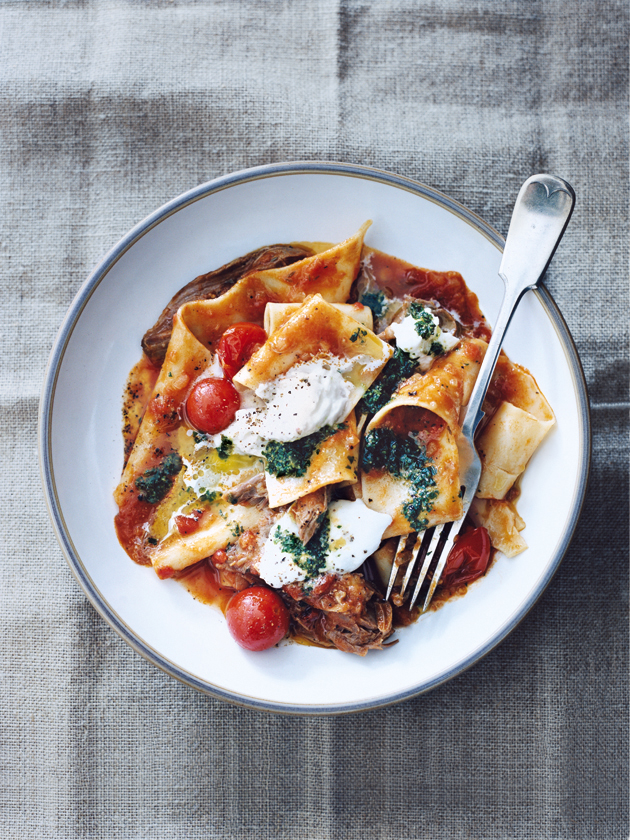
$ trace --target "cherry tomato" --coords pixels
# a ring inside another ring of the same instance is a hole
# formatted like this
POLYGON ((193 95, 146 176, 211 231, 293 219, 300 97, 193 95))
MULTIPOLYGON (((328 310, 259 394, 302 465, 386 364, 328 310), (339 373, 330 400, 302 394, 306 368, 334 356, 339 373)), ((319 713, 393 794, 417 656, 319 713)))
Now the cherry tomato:
POLYGON ((225 379, 213 378, 207 378, 197 382, 190 393, 186 402, 186 411, 189 422, 200 431, 210 434, 216 434, 224 430, 234 419, 235 414, 240 406, 240 396, 231 382, 225 379))
POLYGON ((245 322, 232 325, 224 332, 219 342, 217 350, 220 362, 227 377, 231 379, 244 365, 258 348, 265 343, 267 336, 265 330, 261 327, 252 323, 245 322))
POLYGON ((235 593, 228 603, 225 614, 229 631, 237 643, 243 648, 254 651, 266 650, 276 644, 288 633, 289 623, 289 613, 280 596, 272 590, 261 586, 254 586, 235 593))
POLYGON ((442 587, 449 588, 471 582, 479 578, 486 572, 490 557, 491 545, 487 530, 483 526, 467 532, 457 540, 449 554, 442 579, 442 587))

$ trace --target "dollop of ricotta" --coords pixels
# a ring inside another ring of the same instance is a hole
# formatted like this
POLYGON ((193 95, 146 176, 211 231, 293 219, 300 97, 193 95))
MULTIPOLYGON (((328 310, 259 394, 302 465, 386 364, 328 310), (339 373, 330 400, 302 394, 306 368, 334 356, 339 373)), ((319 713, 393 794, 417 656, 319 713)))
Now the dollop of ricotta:
MULTIPOLYGON (((302 545, 297 536, 297 526, 288 511, 276 521, 263 547, 258 573, 260 577, 272 587, 279 588, 287 584, 303 581, 327 573, 342 574, 356 570, 379 546, 384 532, 392 520, 391 515, 372 510, 360 500, 350 501, 340 500, 331 503, 327 511, 328 529, 328 543, 315 557, 311 543, 317 542, 317 534, 306 546, 302 545), (287 539, 287 534, 295 536, 293 540, 287 539)), ((326 520, 321 527, 326 529, 326 520)))
POLYGON ((234 421, 216 438, 219 446, 221 436, 229 438, 234 444, 235 451, 247 454, 260 456, 269 440, 288 442, 297 440, 313 433, 325 426, 338 424, 345 419, 356 401, 354 385, 345 379, 342 372, 347 365, 343 360, 332 357, 319 357, 308 361, 294 365, 286 373, 258 386, 255 393, 249 392, 249 398, 236 413, 234 421))
POLYGON ((438 318, 427 307, 421 307, 422 325, 419 332, 418 326, 420 321, 409 312, 400 323, 391 323, 391 329, 396 338, 397 346, 418 361, 418 367, 423 371, 428 371, 437 356, 443 355, 459 344, 459 339, 452 333, 441 329, 438 318))

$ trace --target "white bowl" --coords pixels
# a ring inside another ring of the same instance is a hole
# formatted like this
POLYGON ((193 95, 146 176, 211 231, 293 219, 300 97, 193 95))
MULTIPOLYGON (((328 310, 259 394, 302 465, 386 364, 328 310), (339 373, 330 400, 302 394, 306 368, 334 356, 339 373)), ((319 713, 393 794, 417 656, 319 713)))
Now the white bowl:
POLYGON ((556 412, 557 424, 531 460, 523 480, 519 511, 527 523, 528 550, 512 560, 500 555, 488 574, 461 597, 397 633, 399 644, 363 657, 289 643, 262 653, 249 653, 233 643, 220 610, 196 602, 178 582, 160 581, 151 569, 135 565, 120 547, 112 524, 116 510, 112 495, 122 468, 121 407, 126 375, 141 355, 140 340, 176 290, 195 277, 265 244, 295 241, 339 241, 353 234, 366 219, 373 219, 366 243, 424 268, 461 271, 492 324, 504 290, 498 272, 503 241, 500 235, 471 212, 437 191, 405 178, 348 164, 298 163, 260 167, 220 178, 174 199, 129 232, 87 279, 70 308, 51 353, 40 408, 40 458, 43 483, 53 525, 69 565, 95 608, 132 647, 167 673, 210 695, 261 709, 309 714, 357 711, 400 701, 435 687, 472 665, 504 638, 527 613, 553 576, 573 534, 585 492, 590 450, 588 402, 579 359, 562 317, 546 290, 527 293, 517 312, 504 345, 509 356, 533 373, 556 412))

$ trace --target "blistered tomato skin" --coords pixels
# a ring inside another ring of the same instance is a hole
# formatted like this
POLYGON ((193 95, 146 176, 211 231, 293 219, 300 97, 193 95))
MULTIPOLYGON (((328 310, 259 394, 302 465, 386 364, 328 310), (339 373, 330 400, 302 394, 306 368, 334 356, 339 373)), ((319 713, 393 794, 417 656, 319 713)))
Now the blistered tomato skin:
POLYGON ((289 613, 279 595, 272 590, 264 587, 254 586, 235 593, 228 603, 225 614, 228 628, 232 636, 241 647, 253 651, 262 651, 274 646, 286 636, 289 628, 289 613))
POLYGON ((233 325, 224 332, 219 342, 217 349, 219 360, 226 376, 230 379, 241 369, 259 347, 264 344, 267 338, 265 330, 258 325, 246 322, 242 322, 233 325))
POLYGON ((234 419, 236 412, 240 406, 240 397, 234 386, 229 380, 217 378, 207 378, 196 383, 186 401, 186 412, 189 422, 199 431, 210 434, 216 434, 226 429, 234 419))
POLYGON ((441 582, 444 588, 450 588, 472 582, 485 574, 490 559, 491 547, 490 539, 487 530, 483 527, 478 527, 465 533, 462 537, 458 538, 449 555, 444 571, 441 582))

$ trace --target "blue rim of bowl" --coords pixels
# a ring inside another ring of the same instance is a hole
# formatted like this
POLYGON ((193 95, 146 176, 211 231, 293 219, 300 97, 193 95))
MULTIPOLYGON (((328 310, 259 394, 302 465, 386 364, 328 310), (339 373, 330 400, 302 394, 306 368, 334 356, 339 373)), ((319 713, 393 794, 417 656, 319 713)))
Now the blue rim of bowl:
POLYGON ((413 193, 444 208, 469 224, 502 251, 504 238, 477 215, 439 191, 408 178, 369 167, 333 162, 292 162, 266 165, 236 172, 203 184, 166 203, 129 231, 94 269, 76 295, 59 330, 48 361, 39 408, 38 437, 40 472, 46 503, 56 536, 72 572, 95 609, 130 646, 151 663, 183 683, 217 699, 257 710, 297 715, 336 715, 381 708, 410 699, 435 688, 467 670, 497 646, 527 614, 541 596, 555 574, 575 532, 585 496, 590 464, 591 444, 589 404, 585 379, 576 348, 565 321, 548 291, 543 286, 535 292, 558 335, 568 361, 578 405, 580 430, 579 466, 570 515, 553 557, 537 588, 499 633, 467 659, 439 677, 389 697, 379 697, 361 702, 315 705, 284 704, 230 692, 206 682, 183 670, 138 637, 107 603, 88 574, 68 532, 56 490, 51 449, 51 425, 57 379, 70 338, 83 310, 94 291, 115 263, 143 236, 162 221, 183 208, 209 195, 249 181, 298 174, 319 174, 343 176, 375 181, 413 193))

